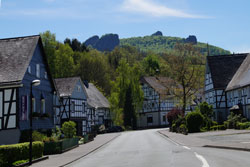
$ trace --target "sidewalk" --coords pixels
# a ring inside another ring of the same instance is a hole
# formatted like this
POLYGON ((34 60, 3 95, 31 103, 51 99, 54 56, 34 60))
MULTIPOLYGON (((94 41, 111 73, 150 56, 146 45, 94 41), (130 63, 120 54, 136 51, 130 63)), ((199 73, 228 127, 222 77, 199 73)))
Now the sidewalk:
POLYGON ((78 147, 67 152, 61 154, 51 155, 50 154, 49 159, 36 163, 33 164, 32 167, 59 167, 64 166, 73 162, 89 154, 106 144, 114 139, 120 135, 120 133, 108 133, 110 134, 97 135, 94 141, 90 142, 86 144, 81 145, 78 147))
POLYGON ((167 137, 174 142, 179 144, 179 145, 195 147, 211 147, 216 148, 231 149, 247 151, 250 151, 250 130, 233 130, 231 129, 223 131, 214 131, 199 133, 193 133, 186 135, 169 132, 168 128, 167 130, 163 130, 157 131, 161 134, 167 137))

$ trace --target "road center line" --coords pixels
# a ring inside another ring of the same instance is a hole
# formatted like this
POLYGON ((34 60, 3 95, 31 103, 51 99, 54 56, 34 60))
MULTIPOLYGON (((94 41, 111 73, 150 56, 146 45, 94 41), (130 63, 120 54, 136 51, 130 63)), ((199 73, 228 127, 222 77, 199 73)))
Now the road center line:
POLYGON ((209 165, 205 158, 204 157, 200 155, 195 152, 194 153, 195 155, 202 163, 203 164, 202 167, 209 167, 209 165))
POLYGON ((188 150, 190 150, 192 149, 186 146, 184 146, 182 147, 188 150))

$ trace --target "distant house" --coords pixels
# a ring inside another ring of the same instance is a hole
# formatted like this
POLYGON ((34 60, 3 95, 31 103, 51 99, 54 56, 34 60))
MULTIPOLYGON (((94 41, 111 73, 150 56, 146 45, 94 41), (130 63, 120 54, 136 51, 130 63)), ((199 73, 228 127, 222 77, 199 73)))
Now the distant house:
POLYGON ((144 77, 141 79, 142 89, 144 93, 144 98, 142 110, 139 111, 139 115, 137 123, 139 128, 158 127, 163 127, 168 125, 168 122, 166 118, 166 114, 179 104, 179 100, 174 96, 169 93, 167 88, 166 85, 172 84, 172 80, 166 77, 144 77))
MULTIPOLYGON (((228 108, 229 107, 227 102, 226 95, 226 87, 228 90, 232 90, 231 86, 229 88, 228 86, 235 74, 245 59, 247 55, 248 54, 233 54, 229 55, 209 56, 207 56, 206 70, 205 77, 205 99, 207 103, 213 105, 214 113, 214 119, 219 122, 223 122, 227 117, 229 113, 228 108)), ((235 81, 230 85, 233 85, 233 83, 236 83, 241 81, 237 81, 233 80, 235 81)))
MULTIPOLYGON (((86 84, 85 83, 88 99, 87 97, 88 110, 89 114, 88 115, 88 127, 90 128, 92 124, 93 125, 105 125, 106 128, 111 126, 112 125, 110 109, 110 105, 109 102, 105 96, 96 88, 94 84, 90 83, 86 84)), ((88 129, 90 130, 92 129, 88 129)))
POLYGON ((82 136, 86 134, 87 132, 87 95, 85 91, 85 88, 80 78, 81 77, 71 77, 67 78, 61 78, 55 79, 55 82, 58 95, 58 99, 57 99, 55 104, 56 112, 56 125, 60 126, 66 121, 74 121, 76 124, 77 134, 78 136, 82 136))
POLYGON ((14 38, 4 39, 0 39, 0 137, 0 144, 10 144, 19 142, 21 131, 30 129, 29 123, 30 105, 32 103, 33 111, 37 115, 43 115, 47 118, 41 118, 33 119, 33 129, 39 129, 44 130, 53 128, 53 96, 55 89, 49 70, 45 54, 43 48, 41 38, 38 34, 37 36, 31 36, 14 38), (32 101, 30 99, 30 87, 33 80, 40 80, 40 85, 33 88, 32 101))
POLYGON ((229 110, 240 110, 243 112, 242 114, 249 119, 250 119, 250 54, 248 54, 234 75, 232 79, 229 83, 226 88, 227 102, 227 106, 229 110))

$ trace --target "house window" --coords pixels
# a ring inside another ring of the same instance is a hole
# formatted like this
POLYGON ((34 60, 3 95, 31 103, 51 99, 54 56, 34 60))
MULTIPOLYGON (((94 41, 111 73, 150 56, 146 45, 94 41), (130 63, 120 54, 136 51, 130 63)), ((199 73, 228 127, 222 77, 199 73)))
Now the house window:
POLYGON ((150 124, 154 123, 153 122, 153 118, 152 115, 148 115, 147 119, 147 123, 150 124))
POLYGON ((39 78, 40 78, 40 64, 36 64, 36 77, 39 78))
POLYGON ((45 113, 45 99, 41 99, 41 113, 45 113))
POLYGON ((74 112, 75 110, 75 101, 72 101, 71 106, 71 111, 74 112))
POLYGON ((36 101, 34 97, 32 99, 32 108, 33 112, 36 112, 36 101))
POLYGON ((163 115, 162 118, 163 122, 166 122, 166 115, 163 115))
POLYGON ((28 73, 32 74, 31 73, 31 66, 29 64, 28 69, 28 73))
POLYGON ((47 72, 44 72, 44 78, 47 79, 48 79, 47 72))

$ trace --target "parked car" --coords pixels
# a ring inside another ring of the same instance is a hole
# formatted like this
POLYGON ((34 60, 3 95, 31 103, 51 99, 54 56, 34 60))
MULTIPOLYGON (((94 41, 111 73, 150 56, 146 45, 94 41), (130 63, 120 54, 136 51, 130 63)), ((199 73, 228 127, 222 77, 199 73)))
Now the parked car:
POLYGON ((117 132, 121 132, 125 130, 120 126, 113 126, 108 128, 107 127, 106 132, 108 133, 117 132))

